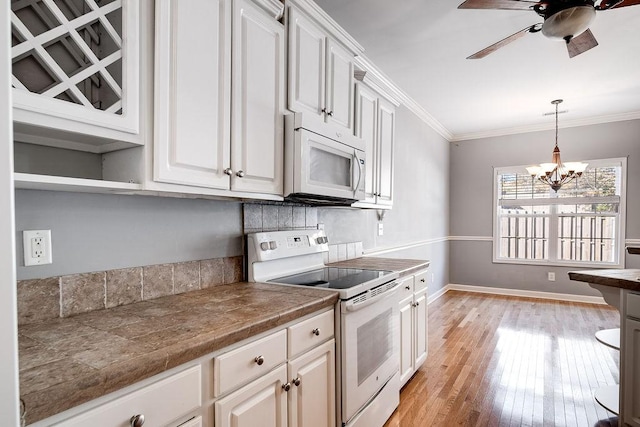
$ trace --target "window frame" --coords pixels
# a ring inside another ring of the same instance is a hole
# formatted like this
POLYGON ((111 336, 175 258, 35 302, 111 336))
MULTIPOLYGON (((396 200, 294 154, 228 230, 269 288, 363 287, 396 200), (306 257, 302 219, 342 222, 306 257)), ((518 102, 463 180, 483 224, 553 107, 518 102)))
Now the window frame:
MULTIPOLYGON (((620 181, 620 192, 618 206, 617 225, 615 233, 615 262, 581 261, 559 260, 558 228, 560 215, 556 209, 551 208, 549 214, 548 259, 544 260, 526 259, 517 259, 500 257, 500 238, 499 231, 500 227, 498 210, 499 204, 499 189, 498 176, 505 173, 527 173, 525 169, 528 165, 493 167, 493 194, 492 251, 493 263, 500 264, 514 264, 548 266, 590 268, 624 268, 625 264, 626 212, 627 172, 627 157, 587 160, 583 161, 589 164, 588 169, 595 167, 621 166, 620 181)), ((540 199, 531 198, 531 205, 541 205, 548 206, 564 204, 581 204, 580 200, 598 201, 598 197, 591 198, 573 197, 560 198, 567 203, 547 204, 543 203, 554 197, 540 199)))

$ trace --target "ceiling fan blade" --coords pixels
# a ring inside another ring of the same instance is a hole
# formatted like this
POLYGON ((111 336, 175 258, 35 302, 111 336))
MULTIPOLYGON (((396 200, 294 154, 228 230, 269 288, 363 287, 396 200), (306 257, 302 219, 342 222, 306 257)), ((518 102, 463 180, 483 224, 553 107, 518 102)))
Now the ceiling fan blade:
POLYGON ((598 43, 592 33, 588 28, 581 34, 576 37, 573 37, 567 44, 568 53, 570 58, 572 58, 589 50, 597 46, 598 43))
MULTIPOLYGON (((518 0, 467 0, 458 6, 459 9, 492 9, 515 10, 529 10, 539 2, 534 1, 518 0)), ((626 0, 629 1, 636 1, 634 0, 626 0)))
POLYGON ((488 55, 494 52, 500 48, 522 37, 528 33, 533 32, 538 32, 541 24, 534 24, 507 37, 479 51, 466 58, 469 59, 478 59, 483 58, 488 55))
POLYGON ((602 0, 598 6, 596 6, 596 10, 606 10, 610 9, 636 5, 640 5, 640 0, 602 0))

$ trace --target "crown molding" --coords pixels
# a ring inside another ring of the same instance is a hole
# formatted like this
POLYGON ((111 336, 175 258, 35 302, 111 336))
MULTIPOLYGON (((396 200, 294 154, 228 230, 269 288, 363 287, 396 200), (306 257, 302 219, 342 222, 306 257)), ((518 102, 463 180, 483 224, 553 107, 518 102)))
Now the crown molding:
POLYGON ((261 8, 270 16, 278 20, 283 17, 284 11, 284 5, 281 1, 277 0, 254 0, 254 2, 261 8))
POLYGON ((397 85, 387 76, 374 65, 366 56, 361 54, 356 56, 355 60, 356 66, 362 70, 367 72, 366 75, 381 86, 385 91, 416 115, 436 132, 448 141, 452 141, 453 135, 449 131, 419 104, 397 85))
MULTIPOLYGON (((555 129, 555 123, 545 123, 543 124, 523 126, 493 130, 488 131, 474 132, 463 134, 457 134, 453 135, 450 141, 455 142, 467 141, 477 139, 494 137, 525 133, 550 130, 555 129)), ((558 128, 567 128, 584 126, 614 122, 640 119, 640 111, 600 116, 571 120, 563 120, 562 125, 558 128)))

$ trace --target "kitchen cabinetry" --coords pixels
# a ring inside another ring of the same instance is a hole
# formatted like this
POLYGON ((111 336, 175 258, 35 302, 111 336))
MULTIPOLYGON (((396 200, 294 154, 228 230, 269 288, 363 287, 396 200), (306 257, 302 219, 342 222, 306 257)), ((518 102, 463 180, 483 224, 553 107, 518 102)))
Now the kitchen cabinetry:
MULTIPOLYGON (((323 121, 337 125, 349 132, 353 132, 354 84, 354 59, 358 50, 351 48, 348 40, 334 36, 326 29, 332 25, 322 14, 316 13, 315 19, 292 4, 288 9, 288 28, 289 42, 288 65, 288 108, 296 112, 306 112, 316 116, 323 121)), ((304 11, 314 13, 315 9, 308 4, 304 11)))
POLYGON ((426 270, 400 280, 399 308, 400 314, 400 380, 401 386, 405 384, 426 360, 428 350, 427 333, 428 321, 427 317, 428 313, 426 296, 427 296, 426 270))
POLYGON ((623 363, 625 375, 622 383, 624 422, 629 425, 635 427, 640 427, 640 293, 627 293, 626 316, 622 321, 624 322, 624 344, 621 348, 623 352, 621 355, 624 359, 623 363))
POLYGON ((139 132, 140 69, 139 64, 140 34, 140 4, 136 1, 99 2, 81 0, 72 2, 11 2, 12 14, 12 69, 14 136, 19 141, 98 153, 143 144, 139 132))
MULTIPOLYGON (((200 365, 196 365, 132 392, 79 415, 53 425, 62 427, 81 427, 85 426, 100 427, 110 427, 128 425, 132 419, 144 420, 144 425, 155 426, 186 426, 193 427, 201 425, 201 419, 197 412, 201 405, 201 383, 202 377, 200 365)), ((45 420, 36 425, 52 425, 45 420)))
POLYGON ((161 0, 156 3, 155 127, 154 179, 161 182, 225 190, 266 193, 281 195, 283 186, 282 153, 283 147, 284 79, 284 27, 278 20, 282 12, 282 4, 274 0, 191 0, 185 1, 161 0), (196 53, 199 45, 207 48, 196 53))
POLYGON ((335 345, 333 325, 334 310, 320 314, 290 327, 221 355, 214 359, 214 395, 219 397, 214 404, 215 427, 239 426, 260 426, 321 427, 334 426, 336 418, 335 409, 335 345), (250 382, 237 390, 237 386, 250 382))
POLYGON ((385 97, 362 81, 367 73, 357 71, 356 76, 359 81, 356 86, 355 123, 355 135, 363 139, 366 144, 366 154, 368 161, 366 172, 365 200, 353 206, 361 207, 391 208, 393 201, 394 138, 395 132, 395 107, 399 104, 385 97))

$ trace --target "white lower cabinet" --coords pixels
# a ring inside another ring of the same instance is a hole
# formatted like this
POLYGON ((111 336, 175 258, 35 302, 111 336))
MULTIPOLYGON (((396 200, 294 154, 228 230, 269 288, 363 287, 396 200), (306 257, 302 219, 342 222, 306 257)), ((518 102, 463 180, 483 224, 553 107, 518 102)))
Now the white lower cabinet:
POLYGON ((624 357, 624 378, 621 377, 623 398, 623 420, 627 425, 635 427, 640 427, 640 294, 630 293, 627 294, 626 315, 625 319, 621 319, 624 323, 624 333, 621 357, 624 357))
POLYGON ((335 404, 335 341, 331 340, 293 360, 288 363, 288 377, 291 382, 291 388, 288 393, 289 427, 333 427, 336 421, 335 404))
POLYGON ((219 400, 215 404, 215 426, 249 427, 260 426, 267 427, 287 427, 287 397, 283 387, 287 382, 287 366, 283 365, 244 387, 219 400))
POLYGON ((84 412, 60 422, 51 423, 46 420, 36 425, 51 425, 63 427, 82 427, 86 426, 99 427, 127 427, 134 425, 132 419, 144 420, 145 426, 176 427, 193 427, 201 425, 201 420, 197 421, 199 417, 189 420, 201 405, 201 384, 202 376, 200 364, 192 367, 146 386, 88 411, 84 412))
POLYGON ((220 355, 214 359, 214 395, 220 395, 214 403, 215 427, 271 426, 308 427, 334 427, 336 420, 335 397, 335 345, 333 323, 334 313, 331 309, 289 327, 220 355), (230 386, 232 378, 238 378, 234 386, 230 386), (259 372, 264 366, 268 373, 259 372), (268 363, 277 363, 276 368, 268 363))
POLYGON ((400 319, 400 382, 402 387, 407 382, 426 360, 428 351, 428 343, 427 339, 428 328, 427 292, 426 281, 426 270, 400 280, 400 299, 399 303, 400 319))

